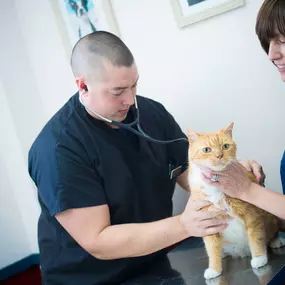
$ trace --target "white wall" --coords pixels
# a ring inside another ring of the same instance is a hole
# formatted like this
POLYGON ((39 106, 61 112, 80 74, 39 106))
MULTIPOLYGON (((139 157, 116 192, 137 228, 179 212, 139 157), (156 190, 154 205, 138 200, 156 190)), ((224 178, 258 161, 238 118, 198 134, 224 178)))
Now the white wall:
POLYGON ((0 268, 8 265, 30 254, 38 252, 37 235, 37 222, 40 211, 37 201, 36 190, 28 175, 27 166, 27 159, 28 151, 33 141, 45 123, 52 115, 67 99, 70 94, 75 91, 67 58, 56 24, 55 17, 49 1, 25 1, 16 0, 5 2, 5 9, 0 9, 0 32, 2 40, 0 50, 0 73, 1 93, 0 113, 1 119, 0 123, 1 131, 0 147, 1 167, 1 185, 0 189, 1 201, 0 214, 1 218, 0 223, 1 234, 0 245, 0 268))
MULTIPOLYGON (((2 139, 0 141, 0 216, 1 236, 0 243, 0 268, 1 268, 9 264, 30 254, 31 250, 26 230, 23 221, 18 203, 13 190, 13 181, 16 177, 10 177, 13 172, 12 166, 16 171, 20 169, 21 173, 23 173, 22 155, 19 144, 17 145, 18 140, 15 134, 15 129, 13 126, 13 121, 9 112, 9 108, 4 96, 4 92, 2 87, 0 84, 0 131, 2 139), (21 163, 21 167, 17 169, 17 164, 21 163), (3 134, 5 134, 5 139, 3 139, 3 134), (8 161, 9 159, 13 159, 13 161, 8 161), (6 155, 9 153, 10 151, 10 155, 6 155)), ((22 186, 20 191, 23 191, 22 186)))
MULTIPOLYGON (((245 7, 238 9, 180 30, 176 26, 169 1, 161 0, 112 0, 114 10, 122 37, 131 49, 136 59, 140 73, 139 94, 161 101, 175 117, 183 129, 190 127, 198 131, 214 131, 223 127, 232 121, 236 123, 234 133, 238 146, 238 154, 240 158, 252 158, 262 163, 267 174, 267 186, 280 192, 279 165, 285 142, 285 121, 281 109, 285 104, 284 88, 278 74, 261 49, 254 33, 255 18, 262 0, 248 0, 245 7)), ((1 136, 0 143, 1 173, 0 196, 1 200, 0 215, 1 242, 0 247, 0 268, 31 253, 38 252, 36 236, 36 226, 39 210, 36 198, 36 191, 27 174, 27 152, 32 142, 44 124, 52 115, 76 90, 65 48, 50 1, 42 0, 33 0, 27 1, 15 0, 5 2, 5 9, 0 9, 0 33, 3 40, 0 49, 0 92, 1 136)), ((175 196, 175 212, 181 211, 188 196, 178 190, 175 196)))

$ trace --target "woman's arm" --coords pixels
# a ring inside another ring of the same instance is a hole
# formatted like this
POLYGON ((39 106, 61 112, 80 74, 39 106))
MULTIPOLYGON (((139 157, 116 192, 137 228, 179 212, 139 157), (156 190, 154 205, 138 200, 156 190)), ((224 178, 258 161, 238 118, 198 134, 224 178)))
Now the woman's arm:
POLYGON ((232 197, 238 198, 254 205, 267 211, 285 220, 285 196, 281 194, 265 188, 255 183, 252 183, 248 178, 241 165, 237 162, 233 162, 222 171, 213 171, 209 169, 201 168, 202 175, 205 182, 218 188, 226 194, 232 197), (214 174, 218 174, 218 182, 213 182, 210 180, 214 174))
POLYGON ((274 191, 267 189, 257 184, 253 183, 251 183, 251 185, 248 191, 245 191, 241 192, 241 194, 238 198, 252 204, 269 212, 277 216, 282 219, 285 219, 285 197, 283 194, 274 192, 274 191))

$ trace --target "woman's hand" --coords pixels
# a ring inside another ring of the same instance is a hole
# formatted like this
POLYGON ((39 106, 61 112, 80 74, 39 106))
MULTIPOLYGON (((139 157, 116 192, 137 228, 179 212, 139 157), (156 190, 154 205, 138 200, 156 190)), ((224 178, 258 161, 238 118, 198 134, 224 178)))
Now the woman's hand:
POLYGON ((264 186, 264 184, 266 176, 261 165, 254 160, 243 160, 238 162, 248 170, 248 171, 253 173, 253 174, 256 178, 258 182, 261 186, 264 186))
POLYGON ((252 183, 248 178, 242 166, 237 162, 233 162, 224 169, 225 170, 219 171, 212 171, 210 168, 200 167, 202 176, 205 182, 218 188, 222 191, 229 196, 242 199, 243 195, 247 195, 250 190, 252 183), (212 183, 211 179, 215 174, 219 175, 218 176, 218 181, 212 183))

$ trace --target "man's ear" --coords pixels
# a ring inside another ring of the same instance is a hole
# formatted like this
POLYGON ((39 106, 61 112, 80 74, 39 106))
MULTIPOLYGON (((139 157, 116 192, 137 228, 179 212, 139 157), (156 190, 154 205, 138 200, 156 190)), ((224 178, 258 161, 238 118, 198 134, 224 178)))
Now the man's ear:
POLYGON ((76 77, 75 79, 77 87, 79 91, 84 91, 82 90, 88 91, 85 78, 83 77, 76 77))

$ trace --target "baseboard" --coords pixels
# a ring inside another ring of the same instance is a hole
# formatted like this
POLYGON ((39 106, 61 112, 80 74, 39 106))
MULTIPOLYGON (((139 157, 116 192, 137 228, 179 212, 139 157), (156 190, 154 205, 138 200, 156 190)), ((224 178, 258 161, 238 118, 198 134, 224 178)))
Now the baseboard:
POLYGON ((6 280, 7 279, 12 276, 16 274, 24 271, 34 265, 38 265, 40 262, 39 254, 33 254, 29 256, 6 267, 0 270, 0 281, 6 280))

